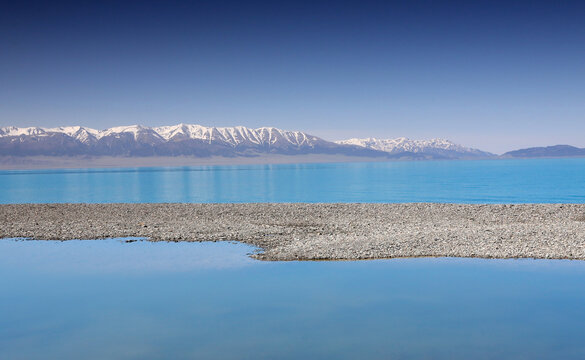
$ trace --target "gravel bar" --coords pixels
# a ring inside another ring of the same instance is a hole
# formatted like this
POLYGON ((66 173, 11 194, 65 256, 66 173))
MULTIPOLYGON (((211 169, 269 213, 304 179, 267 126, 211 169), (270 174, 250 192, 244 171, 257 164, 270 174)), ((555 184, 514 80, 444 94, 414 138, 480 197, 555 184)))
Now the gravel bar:
POLYGON ((18 237, 42 240, 94 239, 125 237, 144 237, 154 241, 238 241, 259 247, 263 251, 252 256, 264 260, 346 260, 409 257, 545 258, 550 259, 585 259, 585 204, 531 204, 509 205, 413 203, 409 204, 341 204, 273 203, 267 204, 254 203, 250 204, 20 204, 0 205, 0 238, 18 237))

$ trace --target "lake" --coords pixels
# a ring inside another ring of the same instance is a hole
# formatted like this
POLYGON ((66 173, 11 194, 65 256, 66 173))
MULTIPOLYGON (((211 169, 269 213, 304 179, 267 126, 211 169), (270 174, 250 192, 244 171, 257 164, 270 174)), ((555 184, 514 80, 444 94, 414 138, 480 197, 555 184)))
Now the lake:
MULTIPOLYGON (((585 359, 585 284, 585 261, 497 260, 440 258, 326 262, 259 262, 246 255, 258 250, 236 243, 158 243, 118 240, 28 241, 0 240, 0 359, 359 359, 363 358, 394 359, 585 359)), ((223 166, 61 170, 0 171, 0 203, 113 202, 399 202, 508 203, 585 203, 585 159, 541 159, 537 160, 509 160, 223 166)))
POLYGON ((205 166, 170 168, 160 167, 148 168, 0 171, 0 203, 37 203, 70 202, 108 203, 113 202, 375 202, 444 202, 469 203, 585 203, 585 158, 571 159, 497 160, 463 161, 428 161, 316 164, 247 165, 237 166, 205 166))
POLYGON ((585 261, 444 259, 410 259, 328 262, 259 262, 245 256, 255 250, 244 245, 227 243, 153 243, 142 241, 127 243, 118 240, 72 241, 65 242, 0 240, 0 359, 361 359, 366 358, 431 359, 584 359, 585 343, 582 339, 585 328, 585 261))

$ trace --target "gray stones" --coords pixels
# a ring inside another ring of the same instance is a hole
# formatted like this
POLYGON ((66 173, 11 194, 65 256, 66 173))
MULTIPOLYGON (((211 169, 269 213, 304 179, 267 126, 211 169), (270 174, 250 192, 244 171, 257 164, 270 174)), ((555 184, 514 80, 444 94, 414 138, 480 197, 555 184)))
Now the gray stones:
POLYGON ((17 237, 52 240, 91 239, 114 237, 146 237, 154 241, 239 241, 260 247, 264 251, 252 256, 265 260, 323 260, 434 256, 501 258, 552 258, 585 259, 585 204, 474 205, 421 203, 407 204, 273 204, 34 204, 0 205, 0 238, 17 237))

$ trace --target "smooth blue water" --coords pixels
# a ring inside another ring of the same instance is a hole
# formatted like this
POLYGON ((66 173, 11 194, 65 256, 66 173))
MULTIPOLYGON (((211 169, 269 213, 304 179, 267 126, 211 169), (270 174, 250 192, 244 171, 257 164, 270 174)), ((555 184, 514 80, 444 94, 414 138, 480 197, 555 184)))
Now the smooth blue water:
MULTIPOLYGON (((328 359, 387 358, 408 359, 581 359, 585 358, 585 285, 585 261, 442 259, 405 259, 353 262, 257 262, 245 255, 255 250, 240 244, 216 243, 125 243, 115 240, 53 242, 0 240, 0 359, 328 359)), ((498 203, 585 203, 585 159, 523 160, 365 163, 66 170, 0 171, 0 203, 91 202, 419 202, 498 203)))
POLYGON ((0 171, 0 203, 97 202, 275 202, 444 202, 467 203, 585 203, 585 158, 567 159, 390 162, 384 163, 291 164, 279 165, 209 166, 170 168, 147 168, 9 171, 0 171))
POLYGON ((405 259, 355 262, 258 262, 244 256, 252 250, 246 246, 222 243, 189 244, 136 242, 129 244, 114 240, 54 242, 0 240, 0 359, 387 359, 585 359, 585 285, 585 261, 442 259, 405 259))

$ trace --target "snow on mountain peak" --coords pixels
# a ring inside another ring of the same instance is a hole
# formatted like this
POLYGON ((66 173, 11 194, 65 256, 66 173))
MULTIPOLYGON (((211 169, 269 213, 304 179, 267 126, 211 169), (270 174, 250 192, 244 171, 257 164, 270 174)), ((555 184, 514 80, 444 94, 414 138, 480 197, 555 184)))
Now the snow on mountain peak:
POLYGON ((479 150, 462 146, 445 139, 437 138, 426 140, 413 140, 403 137, 391 139, 365 138, 351 138, 351 139, 335 141, 335 143, 345 145, 354 145, 390 153, 410 152, 415 153, 430 153, 443 152, 466 153, 472 155, 490 155, 479 150))
POLYGON ((15 136, 41 136, 55 134, 64 134, 85 143, 96 141, 105 137, 119 137, 127 133, 132 134, 136 141, 140 137, 149 137, 153 140, 166 142, 170 141, 199 140, 210 143, 223 144, 235 147, 241 144, 260 145, 264 146, 289 144, 295 146, 313 146, 315 142, 323 141, 319 138, 299 131, 289 131, 271 127, 262 127, 254 129, 242 126, 228 127, 207 127, 199 125, 181 123, 176 125, 155 127, 147 127, 139 125, 121 126, 114 127, 103 130, 98 130, 77 126, 72 126, 49 128, 30 127, 26 128, 8 127, 0 128, 0 137, 15 136))
POLYGON ((22 136, 41 135, 45 133, 45 129, 38 127, 28 127, 20 128, 12 126, 0 128, 0 136, 22 136))
MULTIPOLYGON (((397 154, 404 153, 416 154, 415 158, 442 158, 486 157, 493 155, 474 149, 465 147, 444 139, 414 140, 403 137, 393 139, 365 138, 355 138, 334 142, 338 145, 299 131, 290 131, 271 127, 249 128, 243 126, 227 127, 207 127, 199 125, 182 123, 177 125, 154 127, 148 127, 139 125, 119 126, 103 130, 97 130, 80 126, 68 126, 51 128, 29 127, 25 128, 11 127, 0 128, 0 141, 14 144, 24 142, 29 138, 36 138, 26 146, 34 148, 40 142, 54 146, 54 152, 65 152, 65 148, 59 149, 65 141, 71 149, 75 148, 84 153, 111 154, 197 154, 273 152, 273 153, 305 153, 313 151, 346 153, 351 154, 364 154, 368 156, 383 156, 383 153, 397 154)), ((19 150, 15 147, 14 152, 43 152, 42 146, 35 150, 19 150)))
POLYGON ((164 126, 152 128, 165 140, 196 139, 211 143, 223 143, 228 144, 234 147, 244 143, 249 143, 258 145, 265 144, 275 144, 280 141, 286 141, 298 146, 321 139, 296 131, 288 131, 270 127, 263 127, 255 129, 249 128, 243 126, 227 127, 206 127, 199 125, 178 124, 173 126, 164 126))

